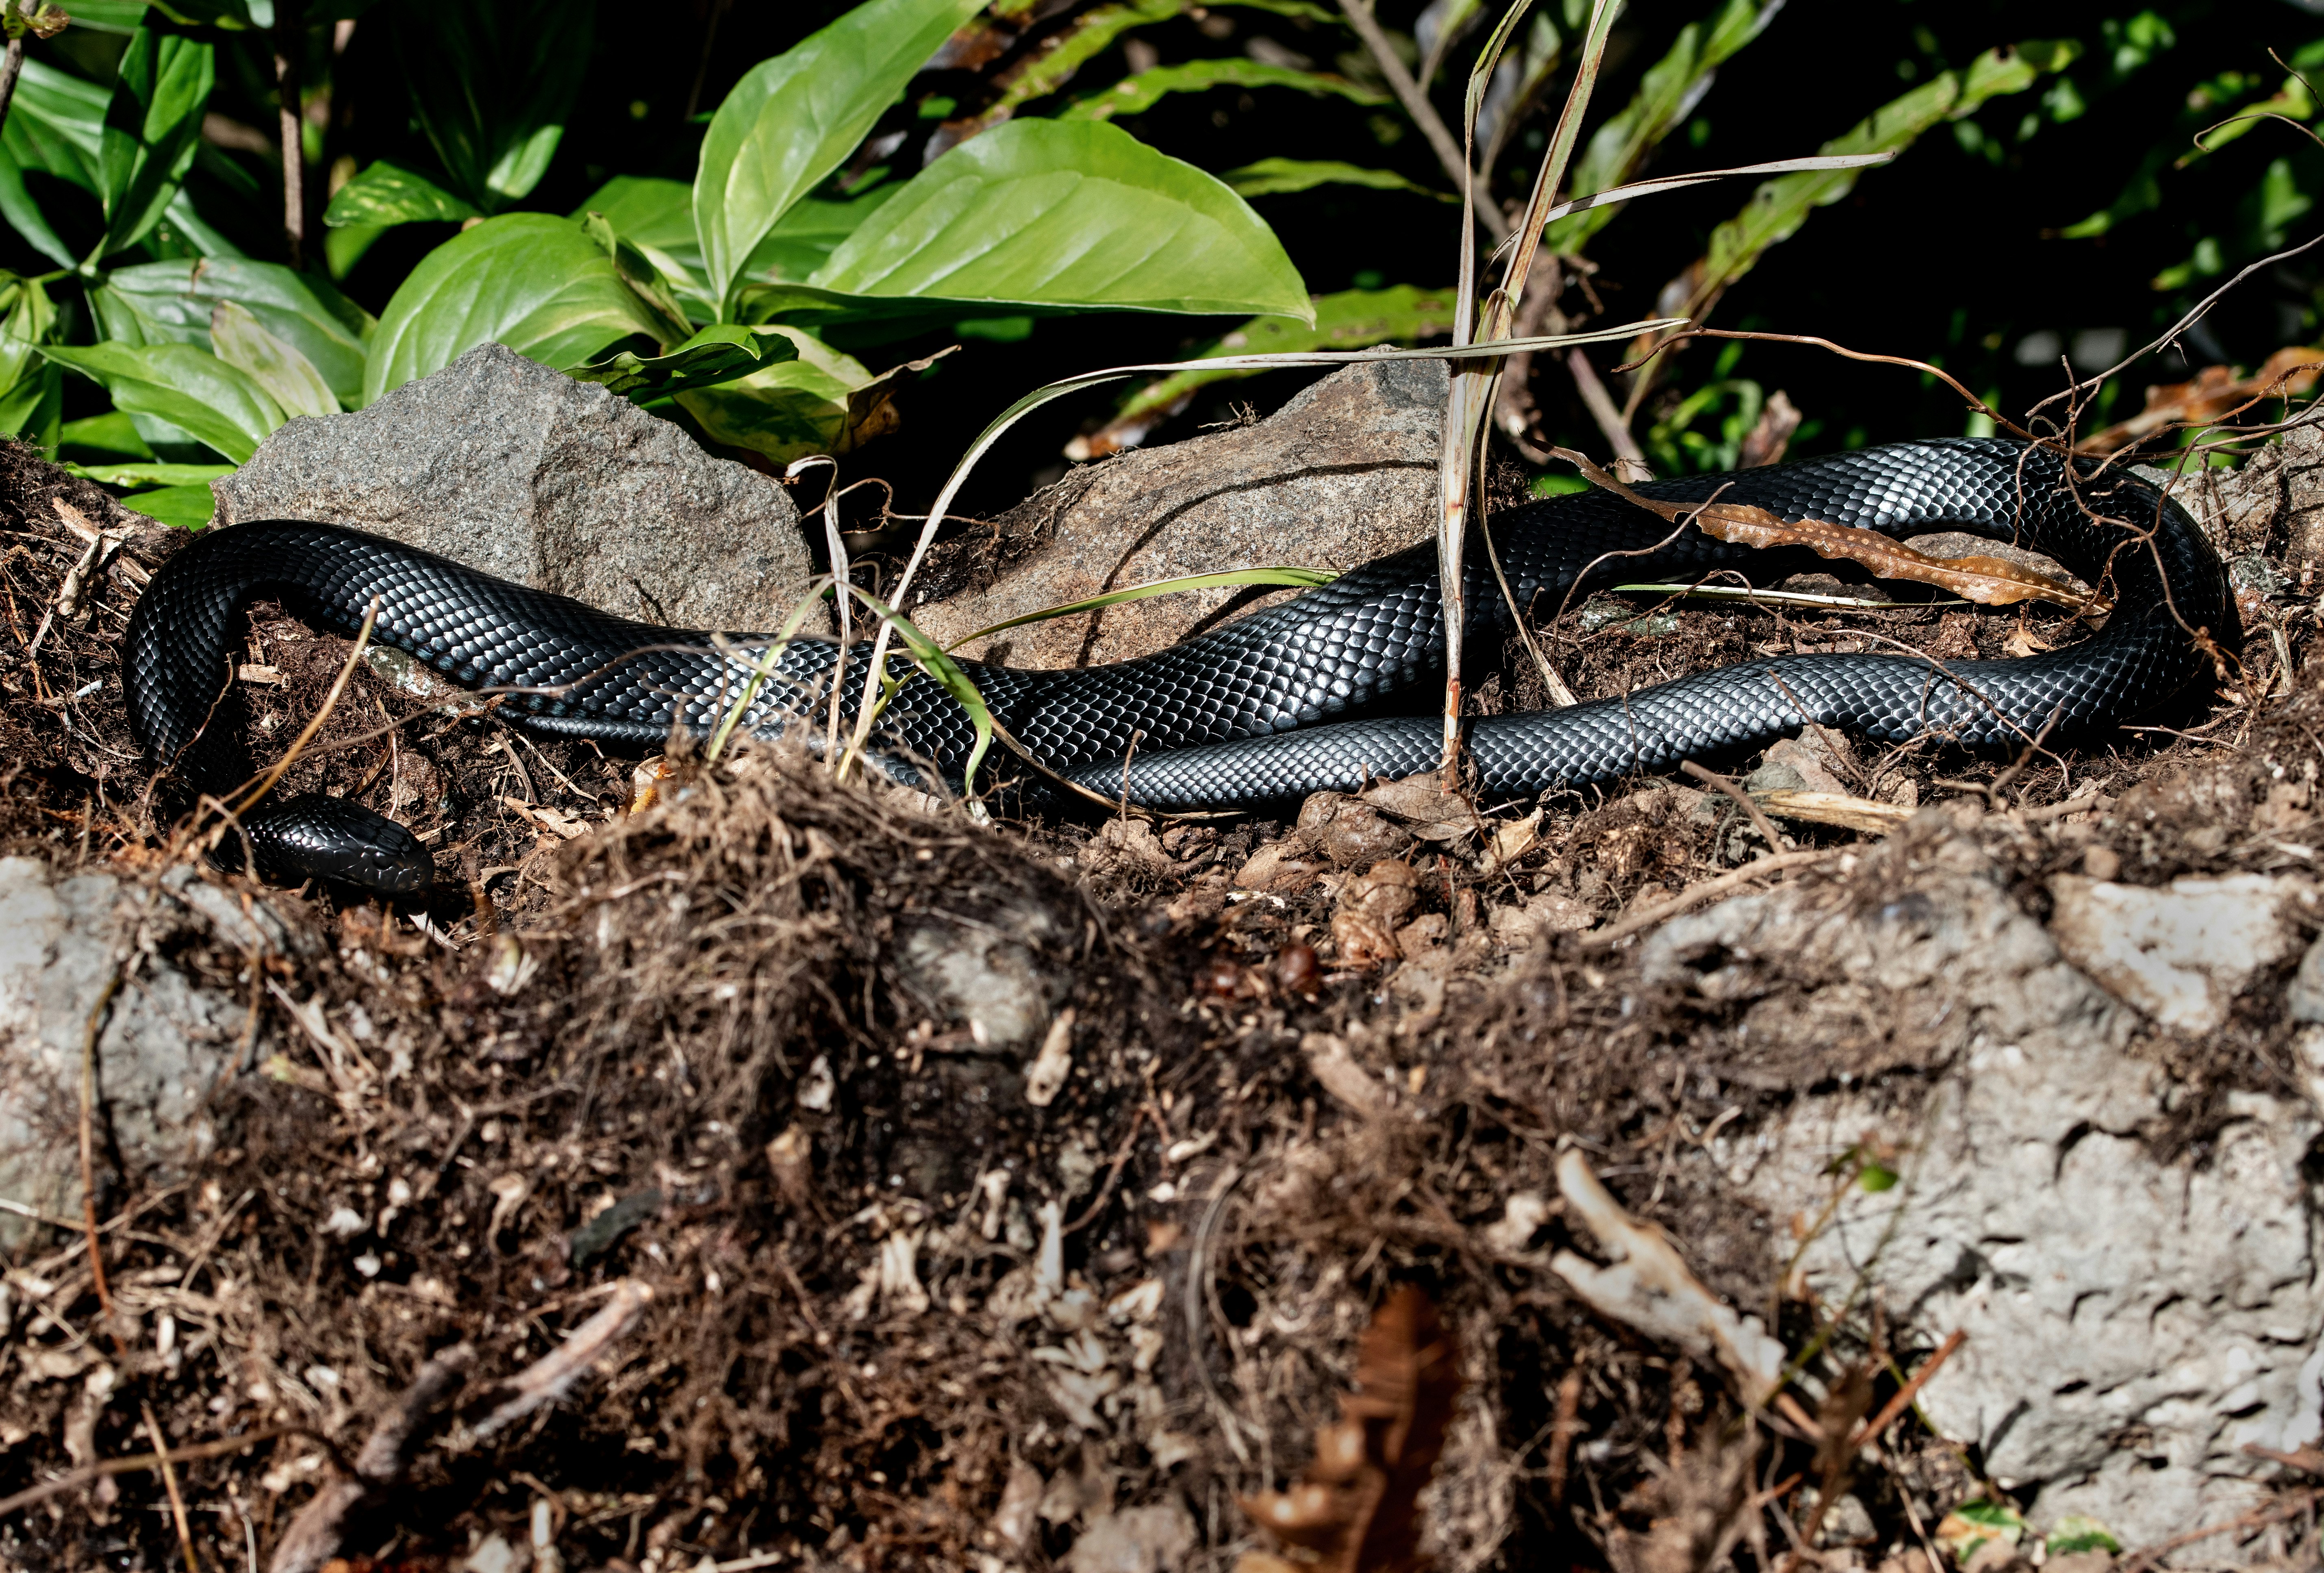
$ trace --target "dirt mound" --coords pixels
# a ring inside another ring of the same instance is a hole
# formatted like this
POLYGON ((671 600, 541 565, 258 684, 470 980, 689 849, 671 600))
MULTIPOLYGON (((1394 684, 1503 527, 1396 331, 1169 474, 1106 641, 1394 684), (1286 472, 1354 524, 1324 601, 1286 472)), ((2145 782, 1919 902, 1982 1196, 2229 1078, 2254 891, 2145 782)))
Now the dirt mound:
MULTIPOLYGON (((1975 1547, 1947 1514, 1986 1497, 2011 1547, 2083 1550, 2040 1479, 1990 1480, 1990 1430, 1949 1441, 1911 1413, 1951 1326, 1815 1253, 1857 1239, 1864 1198, 1914 1196, 1921 1117, 1996 1050, 1972 966, 1892 968, 1982 933, 2047 934, 2063 874, 2143 891, 2190 877, 2304 875, 2317 856, 2324 698, 2292 675, 2314 625, 2286 590, 2255 617, 2246 665, 2212 714, 2085 754, 1969 763, 1807 738, 1738 782, 1648 782, 1481 819, 1423 782, 1312 802, 1296 825, 1010 827, 770 747, 645 764, 524 738, 392 661, 362 665, 292 774, 412 822, 454 879, 426 910, 258 889, 169 850, 122 718, 114 659, 123 615, 167 540, 135 536, 96 576, 88 615, 43 619, 85 544, 54 513, 55 475, 9 449, 1 852, 144 890, 171 877, 312 938, 268 948, 210 938, 121 954, 124 988, 166 976, 242 1005, 230 1073, 207 1096, 213 1146, 161 1169, 106 1142, 106 1089, 88 1106, 90 1218, 33 1210, 0 1290, 0 1560, 28 1568, 128 1567, 207 1564, 514 1568, 1220 1567, 1268 1544, 1238 1501, 1287 1489, 1342 1420, 1366 1328, 1400 1287, 1425 1292, 1462 1379, 1419 1526, 1440 1567, 1693 1569, 1753 1550, 1897 1573, 1975 1547), (1885 839, 1766 810, 1831 787, 1896 828, 1885 839), (1798 1381, 1771 1402, 1735 1338, 1776 1340, 1798 1381), (1653 1275, 1668 1319, 1642 1321, 1618 1290, 1653 1275), (1775 943, 1771 902, 1822 945, 1775 943)), ((2323 1060, 2285 995, 2315 922, 2291 907, 2292 948, 2244 976, 2217 1031, 2178 1033, 2119 1004, 2107 1046, 2154 1096, 2124 1141, 2144 1174, 2192 1186, 2261 1120, 2298 1155, 2323 1060)), ((1554 628, 1576 686, 1608 692, 1773 643, 2005 641, 2017 624, 1912 606, 1790 621, 1638 604, 1554 628)), ((255 762, 281 753, 345 665, 347 647, 258 608, 231 724, 255 762)), ((2308 1494, 2269 1480, 2319 1466, 2291 1418, 2243 1467, 2236 1522, 2171 1554, 2184 1564, 2290 1555, 2308 1494)))

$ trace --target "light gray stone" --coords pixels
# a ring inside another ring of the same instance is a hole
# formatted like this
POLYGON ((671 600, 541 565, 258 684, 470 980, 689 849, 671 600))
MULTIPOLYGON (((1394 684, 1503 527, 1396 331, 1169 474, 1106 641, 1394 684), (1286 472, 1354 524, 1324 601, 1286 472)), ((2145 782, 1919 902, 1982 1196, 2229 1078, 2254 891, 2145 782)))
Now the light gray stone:
MULTIPOLYGON (((84 1041, 92 1018, 105 1010, 96 1047, 97 1117, 110 1125, 110 1143, 100 1126, 97 1147, 101 1168, 115 1151, 143 1183, 167 1183, 214 1141, 207 1107, 211 1090, 230 1069, 249 1006, 197 985, 169 958, 183 942, 204 942, 245 955, 280 954, 291 943, 290 930, 262 902, 242 902, 181 867, 163 878, 158 890, 101 873, 60 878, 39 858, 0 858, 0 1196, 54 1216, 78 1217, 81 1194, 78 1137, 84 1041), (108 1003, 105 988, 117 970, 121 980, 108 1003)), ((9 1248, 32 1227, 20 1214, 0 1213, 0 1249, 9 1248)))
POLYGON ((2324 938, 2319 938, 2306 951, 2287 992, 2287 1008, 2294 1020, 2310 1024, 2324 1024, 2324 938))
MULTIPOLYGON (((1968 1339, 1922 1394, 1926 1413, 1951 1439, 1978 1444, 1995 1479, 2027 1498, 2036 1529, 2085 1513, 2135 1547, 2236 1517, 2264 1499, 2265 1465, 2241 1451, 2247 1442, 2287 1450, 2324 1435, 2324 1284, 2319 1282, 2314 1188, 2301 1168, 2320 1125, 2307 1101, 2231 1094, 2232 1120, 2207 1157, 2158 1161, 2139 1133, 2163 1117, 2178 1090, 2153 1063, 2125 1053, 2136 1016, 2065 960, 2053 936, 2012 901, 2001 874, 1966 836, 1932 840, 1929 814, 1868 860, 1895 896, 1870 913, 1808 884, 1734 900, 1666 926, 1641 951, 1646 977, 1733 1000, 1803 990, 1861 992, 1902 1032, 1923 1036, 1935 1075, 1928 1098, 1904 1106, 1857 1087, 1801 1098, 1785 1116, 1754 1133, 1716 1139, 1711 1152, 1732 1182, 1782 1220, 1820 1217, 1831 1196, 1831 1162, 1869 1139, 1894 1143, 1904 1183, 1874 1194, 1852 1187, 1804 1253, 1809 1286, 1832 1305, 1866 1272, 1892 1319, 1931 1344, 1959 1328, 1968 1339)), ((2226 1536, 2179 1552, 2181 1563, 2215 1565, 2247 1556, 2226 1536)))
POLYGON ((2299 920, 2316 911, 2317 888, 2303 876, 2243 874, 2217 878, 2186 877, 2160 887, 2142 887, 2060 873, 2049 882, 2054 903, 2050 930, 2066 958, 2117 997, 2140 1008, 2165 1026, 2185 1032, 2209 1032, 2225 1023, 2236 996, 2258 970, 2285 960, 2299 948, 2299 920))
MULTIPOLYGON (((1363 363, 1321 379, 1260 423, 1121 455, 1076 471, 984 529, 972 529, 932 556, 911 615, 939 642, 950 642, 996 622, 1150 580, 1235 569, 1288 564, 1342 571, 1430 537, 1447 375, 1441 361, 1363 363)), ((1239 614, 1296 594, 1230 588, 1174 594, 1008 630, 964 652, 1019 667, 1052 669, 1130 659, 1164 648, 1205 625, 1232 601, 1239 614)))
POLYGON ((1185 1566, 1196 1543, 1198 1531, 1191 1515, 1179 1503, 1174 1502, 1128 1508, 1098 1517, 1086 1527, 1064 1557, 1062 1564, 1070 1573, 1172 1573, 1185 1566))
POLYGON ((275 517, 315 520, 377 532, 536 588, 557 592, 616 615, 680 627, 743 630, 775 629, 806 593, 814 569, 796 509, 780 484, 742 465, 711 457, 682 430, 599 386, 582 384, 490 343, 354 413, 294 420, 277 430, 235 474, 214 484, 221 525, 275 517))

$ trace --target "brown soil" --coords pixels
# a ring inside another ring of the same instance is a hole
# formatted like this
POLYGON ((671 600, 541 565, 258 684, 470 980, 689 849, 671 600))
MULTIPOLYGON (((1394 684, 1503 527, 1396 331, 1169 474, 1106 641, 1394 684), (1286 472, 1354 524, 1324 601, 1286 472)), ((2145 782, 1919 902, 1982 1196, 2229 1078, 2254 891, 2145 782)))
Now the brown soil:
MULTIPOLYGON (((1260 1543, 1237 1497, 1286 1485, 1339 1410, 1361 1329, 1394 1284, 1426 1289, 1458 1342, 1465 1388, 1425 1511, 1440 1567, 1692 1568, 1721 1524, 1776 1559, 1801 1494, 1748 1494, 1818 1465, 1795 1424, 1747 1417, 1723 1375, 1596 1316, 1536 1265, 1543 1248, 1593 1245, 1555 1202, 1557 1154, 1578 1146, 1628 1208, 1665 1230, 1709 1287, 1807 1346, 1823 1310, 1778 1295, 1787 1228, 1724 1190, 1703 1135, 1848 1075, 1908 1102, 1934 1068, 1930 1046, 1804 983, 1748 1007, 1796 1030, 1738 1037, 1731 1013, 1640 985, 1628 952, 1554 934, 1511 958, 1495 915, 1546 904, 1598 922, 1749 860, 1758 835, 1723 796, 1666 782, 1549 801, 1534 849, 1485 874, 1472 823, 1415 840, 1393 813, 1320 804, 1260 893, 1232 881, 1286 826, 1007 827, 763 747, 715 765, 674 758, 640 809, 636 762, 521 737, 456 695, 415 692, 363 664, 289 782, 348 793, 414 825, 456 877, 425 916, 308 891, 264 897, 328 942, 275 978, 367 1046, 353 1078, 226 958, 182 962, 253 1005, 254 1073, 219 1090, 222 1146, 180 1185, 100 1173, 109 1318, 78 1235, 55 1230, 10 1263, 0 1328, 0 1498, 69 1472, 73 1440, 105 1459, 189 1444, 292 1426, 241 1451, 75 1487, 0 1519, 0 1565, 42 1569, 174 1567, 173 1483, 203 1567, 256 1567, 433 1353, 469 1341, 483 1386, 541 1357, 628 1282, 651 1290, 646 1311, 561 1403, 480 1442, 474 1403, 429 1422, 407 1479, 357 1507, 342 1544, 357 1567, 445 1568, 497 1535, 523 1566, 538 1522, 565 1568, 683 1569, 770 1550, 784 1567, 1047 1568, 1112 1509, 1176 1503, 1196 1538, 1185 1567, 1222 1569, 1260 1543), (914 937, 1007 934, 1047 989, 1044 1032, 1003 1050, 947 1008, 914 937), (1050 1103, 1027 1096, 1034 1048, 1069 1008, 1072 1073, 1050 1103), (1511 1226, 1510 1198, 1553 1198, 1533 1232, 1511 1226)), ((2178 731, 2024 763, 1843 750, 1825 761, 1849 792, 1905 805, 1947 800, 2040 912, 2045 875, 2111 859, 2129 882, 2283 865, 2324 761, 2324 693, 2284 679, 2262 618, 2236 686, 2178 731), (2102 813, 2029 814, 2096 787, 2102 813)), ((134 874, 172 857, 124 725, 115 658, 135 579, 171 543, 146 531, 103 579, 89 622, 34 636, 82 546, 51 511, 60 495, 105 524, 105 499, 12 447, 0 450, 0 852, 134 874)), ((1961 657, 2056 624, 1922 606, 1806 618, 1638 606, 1618 621, 1572 612, 1553 629, 1554 659, 1588 698, 1775 648, 1828 648, 1866 634, 1961 657)), ((2200 1150, 2232 1090, 2287 1084, 2281 990, 2260 989, 2220 1034, 2144 1041, 2192 1091, 2162 1145, 2200 1150)), ((280 754, 339 675, 348 646, 258 607, 231 723, 260 762, 280 754)), ((1899 1428, 1895 1463, 1857 1482, 1878 1543, 1821 1553, 1829 1567, 1870 1565, 1975 1492, 1976 1459, 1899 1428)), ((1829 901, 1878 902, 1880 885, 1825 865, 1829 901)), ((1829 1329, 1833 1372, 1873 1349, 1870 1328, 1829 1329)), ((2315 635, 2310 606, 2275 608, 2296 662, 2315 635)), ((1787 822, 1799 847, 1844 847, 1851 833, 1787 822)), ((1522 652, 1500 681, 1511 703, 1535 702, 1522 652)))

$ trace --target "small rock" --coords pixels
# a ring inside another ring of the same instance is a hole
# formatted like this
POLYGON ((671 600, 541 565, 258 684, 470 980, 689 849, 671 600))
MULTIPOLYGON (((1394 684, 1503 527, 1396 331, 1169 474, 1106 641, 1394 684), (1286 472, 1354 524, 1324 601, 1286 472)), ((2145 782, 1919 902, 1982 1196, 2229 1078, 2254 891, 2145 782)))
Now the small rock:
POLYGON ((2300 876, 2234 875, 2219 878, 2184 877, 2159 889, 2127 885, 2059 874, 2050 886, 2055 904, 2050 930, 2065 958, 2110 992, 2172 1029, 2191 1032, 2211 1032, 2225 1022, 2236 995, 2256 971, 2283 960, 2297 942, 2291 912, 2315 905, 2316 888, 2300 876))
MULTIPOLYGON (((1263 422, 1112 458, 1077 470, 996 522, 933 552, 911 616, 929 636, 943 643, 997 622, 1138 583, 1232 568, 1289 564, 1343 571, 1423 540, 1430 532, 1448 376, 1442 362, 1379 362, 1348 367, 1316 382, 1263 422)), ((1296 592, 1223 588, 1149 598, 1005 631, 965 652, 1021 667, 1060 668, 1130 659, 1169 646, 1229 606, 1255 610, 1296 592)))
MULTIPOLYGON (((249 1004, 199 986, 171 959, 194 944, 211 943, 233 955, 282 953, 290 930, 263 900, 252 899, 249 911, 190 870, 164 876, 162 896, 105 873, 60 877, 36 857, 0 858, 0 1195, 57 1215, 74 1216, 81 1208, 78 1138, 82 1044, 119 956, 134 954, 141 928, 147 949, 136 976, 114 993, 97 1046, 98 1091, 113 1139, 97 1136, 99 1156, 116 1150, 142 1183, 167 1184, 215 1140, 207 1107, 209 1092, 231 1068, 249 1004)), ((0 1252, 11 1248, 30 1226, 19 1217, 0 1214, 0 1252)))
POLYGON ((1187 1510, 1175 1502, 1120 1510, 1092 1520, 1065 1554, 1061 1564, 1070 1573, 1169 1573, 1182 1567, 1196 1543, 1196 1526, 1187 1510))
POLYGON ((1494 940, 1514 950, 1530 948, 1554 932, 1578 932, 1593 926, 1596 912, 1585 903, 1569 896, 1549 893, 1533 896, 1521 907, 1498 907, 1493 910, 1490 921, 1494 940))
POLYGON ((1835 766, 1844 766, 1832 745, 1821 730, 1811 729, 1799 738, 1780 739, 1765 751, 1761 763, 1742 782, 1747 791, 1802 791, 1854 795, 1835 772, 1835 766))
POLYGON ((1311 795, 1302 806, 1297 824, 1311 844, 1342 867, 1365 866, 1399 853, 1411 844, 1412 836, 1370 804, 1333 791, 1311 795))
POLYGON ((2324 1024, 2324 938, 2319 938, 2307 951, 2287 991, 2287 1008, 2295 1020, 2307 1023, 2324 1024))
POLYGON ((598 386, 578 383, 496 344, 483 345, 431 375, 387 393, 361 412, 288 421, 235 474, 214 484, 219 524, 277 518, 309 519, 379 533, 538 589, 567 595, 608 613, 670 626, 737 630, 776 629, 807 591, 814 568, 796 509, 779 484, 740 464, 711 457, 683 430, 598 386))

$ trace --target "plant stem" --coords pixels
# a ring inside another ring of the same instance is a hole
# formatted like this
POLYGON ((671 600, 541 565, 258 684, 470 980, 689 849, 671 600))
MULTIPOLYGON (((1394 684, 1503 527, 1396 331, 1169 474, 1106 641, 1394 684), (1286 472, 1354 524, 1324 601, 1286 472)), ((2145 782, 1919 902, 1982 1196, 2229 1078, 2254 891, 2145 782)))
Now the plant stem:
POLYGON ((5 119, 25 57, 25 40, 21 31, 7 37, 5 54, 0 56, 0 126, 5 126, 5 119))
POLYGON ((300 72, 302 34, 299 0, 277 0, 274 30, 274 65, 279 111, 283 196, 283 228, 289 264, 295 269, 303 267, 304 225, 303 135, 300 72))
MULTIPOLYGON (((1466 163, 1461 149, 1373 16, 1369 0, 1340 0, 1341 7, 1382 70, 1405 109, 1428 142, 1455 186, 1467 187, 1466 163)), ((1476 205, 1476 217, 1498 244, 1508 235, 1508 225, 1495 207, 1489 202, 1476 205)))

